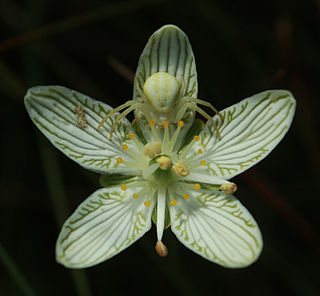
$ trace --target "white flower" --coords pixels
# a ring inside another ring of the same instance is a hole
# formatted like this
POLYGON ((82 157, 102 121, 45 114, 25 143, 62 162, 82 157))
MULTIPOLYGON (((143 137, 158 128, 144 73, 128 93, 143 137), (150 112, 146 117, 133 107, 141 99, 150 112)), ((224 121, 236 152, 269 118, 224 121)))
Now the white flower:
MULTIPOLYGON (((138 114, 138 122, 132 126, 125 117, 114 124, 118 114, 113 112, 100 129, 96 128, 113 108, 77 92, 61 86, 40 86, 29 89, 25 98, 26 107, 32 120, 56 147, 83 167, 102 174, 101 183, 106 187, 95 192, 82 203, 65 223, 59 236, 56 247, 57 260, 68 267, 77 268, 89 267, 112 257, 132 244, 151 228, 151 219, 156 223, 158 241, 156 247, 158 253, 165 257, 167 250, 161 241, 164 229, 171 225, 171 229, 183 244, 210 261, 232 268, 246 266, 257 260, 262 248, 262 239, 258 226, 251 215, 232 194, 235 190, 235 184, 227 181, 262 160, 281 140, 290 126, 295 111, 295 100, 290 92, 282 90, 265 91, 223 110, 204 126, 197 120, 193 121, 193 114, 182 118, 190 121, 168 119, 160 122, 143 118, 144 114, 138 114), (108 136, 114 126, 112 141, 108 136), (219 129, 220 137, 216 134, 219 129)), ((181 62, 178 52, 182 48, 174 45, 185 35, 175 26, 166 26, 155 33, 161 32, 160 46, 151 48, 151 53, 159 63, 156 68, 144 77, 144 82, 156 72, 170 72, 174 64, 178 73, 187 63, 181 62), (158 48, 167 48, 167 58, 162 60, 158 48)), ((184 78, 196 77, 195 66, 184 78)), ((144 58, 139 60, 138 73, 144 58)), ((146 48, 150 47, 151 38, 146 48)), ((193 84, 196 90, 196 79, 193 84)), ((150 68, 154 66, 151 61, 150 68)))

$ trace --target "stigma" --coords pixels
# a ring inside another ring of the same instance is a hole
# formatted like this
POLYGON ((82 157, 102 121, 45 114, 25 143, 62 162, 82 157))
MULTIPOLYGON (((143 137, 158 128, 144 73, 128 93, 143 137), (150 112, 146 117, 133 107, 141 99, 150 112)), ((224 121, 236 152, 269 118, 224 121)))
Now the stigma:
POLYGON ((171 166, 172 164, 171 159, 167 156, 161 155, 163 156, 158 157, 156 160, 159 165, 160 169, 164 170, 168 170, 171 166))

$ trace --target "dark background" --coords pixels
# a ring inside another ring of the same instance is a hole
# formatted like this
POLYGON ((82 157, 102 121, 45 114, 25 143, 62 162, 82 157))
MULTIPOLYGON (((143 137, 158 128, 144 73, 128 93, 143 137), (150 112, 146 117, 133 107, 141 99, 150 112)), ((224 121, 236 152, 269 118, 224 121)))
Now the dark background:
POLYGON ((199 0, 171 1, 126 0, 116 1, 91 0, 87 1, 35 1, 0 0, 0 121, 1 129, 0 234, 0 295, 6 295, 235 295, 319 295, 320 240, 319 235, 319 217, 320 197, 318 192, 320 176, 319 114, 320 72, 320 0, 220 1, 199 0), (264 249, 259 260, 247 269, 226 269, 209 262, 188 250, 176 240, 169 229, 163 238, 169 249, 169 256, 165 259, 158 257, 154 250, 156 237, 154 228, 135 244, 109 261, 83 271, 72 272, 55 262, 55 242, 63 222, 76 206, 100 186, 97 181, 98 175, 85 170, 54 149, 32 124, 23 105, 23 96, 28 87, 44 84, 56 84, 66 86, 101 100, 114 107, 132 97, 131 71, 135 71, 139 57, 149 36, 157 29, 168 23, 176 24, 189 36, 196 59, 199 87, 199 97, 212 102, 219 110, 262 90, 279 88, 292 90, 297 100, 297 112, 292 126, 285 138, 267 159, 233 180, 238 186, 237 196, 253 215, 261 228, 264 240, 264 249))

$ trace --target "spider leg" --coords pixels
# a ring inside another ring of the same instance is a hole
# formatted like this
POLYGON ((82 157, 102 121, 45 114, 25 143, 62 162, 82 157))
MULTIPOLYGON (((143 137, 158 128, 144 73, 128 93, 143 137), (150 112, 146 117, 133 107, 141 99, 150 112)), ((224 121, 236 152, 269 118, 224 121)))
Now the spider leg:
POLYGON ((189 103, 191 102, 200 105, 208 107, 212 110, 219 116, 222 121, 223 119, 223 117, 215 107, 210 103, 206 101, 199 99, 191 97, 183 97, 181 100, 179 106, 181 103, 183 104, 187 102, 189 103))
POLYGON ((180 107, 180 104, 179 105, 180 108, 176 108, 179 110, 176 115, 176 120, 177 122, 182 119, 183 116, 186 112, 189 107, 191 107, 192 110, 192 104, 188 103, 185 104, 183 104, 183 106, 180 107))
POLYGON ((128 114, 136 108, 137 108, 137 104, 134 104, 132 105, 123 112, 117 116, 111 130, 110 135, 110 139, 112 139, 112 135, 115 130, 117 123, 128 114))
POLYGON ((130 100, 125 103, 110 111, 103 119, 100 123, 97 129, 100 130, 101 126, 102 128, 103 123, 107 121, 111 116, 125 108, 136 105, 137 102, 133 100, 130 100))
POLYGON ((204 100, 194 98, 190 97, 190 101, 195 103, 199 105, 202 105, 208 107, 212 110, 219 116, 222 121, 223 119, 223 117, 219 112, 211 103, 204 100))
POLYGON ((221 137, 221 135, 217 126, 212 117, 207 113, 199 107, 197 105, 193 105, 192 108, 197 112, 203 116, 205 118, 211 122, 213 126, 217 133, 219 140, 221 137))

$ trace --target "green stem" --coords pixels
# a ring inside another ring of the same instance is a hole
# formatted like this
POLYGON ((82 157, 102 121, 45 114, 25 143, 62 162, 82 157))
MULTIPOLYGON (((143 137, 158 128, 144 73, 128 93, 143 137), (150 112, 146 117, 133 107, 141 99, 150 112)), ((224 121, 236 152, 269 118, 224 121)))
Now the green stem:
POLYGON ((36 295, 27 282, 18 268, 9 255, 4 248, 0 242, 0 259, 1 261, 7 269, 9 273, 15 280, 23 292, 23 294, 28 296, 32 296, 36 295))

